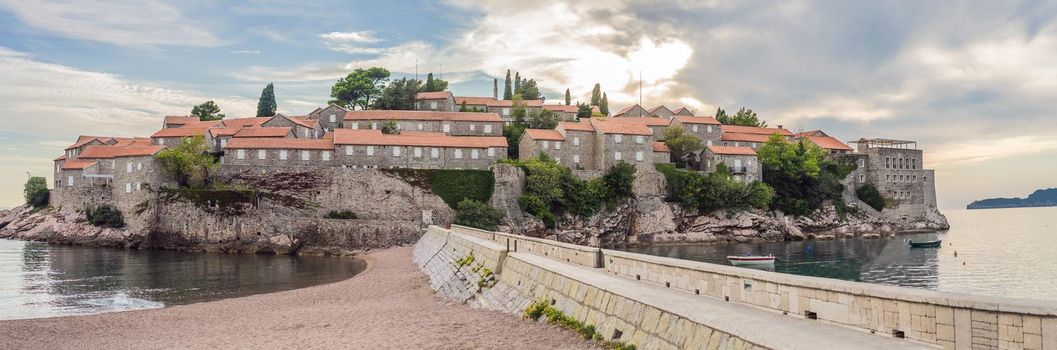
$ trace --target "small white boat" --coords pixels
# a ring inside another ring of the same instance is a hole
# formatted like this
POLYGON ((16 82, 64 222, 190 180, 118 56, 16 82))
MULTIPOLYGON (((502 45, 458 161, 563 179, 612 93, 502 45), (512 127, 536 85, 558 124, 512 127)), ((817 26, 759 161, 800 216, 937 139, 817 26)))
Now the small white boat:
POLYGON ((736 256, 727 256, 728 261, 734 266, 773 266, 776 258, 773 255, 769 254, 765 256, 748 255, 736 256))

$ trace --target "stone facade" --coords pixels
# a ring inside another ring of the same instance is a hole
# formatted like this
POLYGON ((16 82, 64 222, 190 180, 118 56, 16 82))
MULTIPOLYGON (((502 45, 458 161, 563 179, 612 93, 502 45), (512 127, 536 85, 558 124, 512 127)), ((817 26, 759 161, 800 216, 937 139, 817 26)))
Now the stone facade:
POLYGON ((454 136, 502 136, 503 121, 495 114, 472 112, 411 112, 403 111, 399 112, 381 111, 354 111, 346 114, 344 128, 351 129, 370 129, 379 130, 386 121, 393 120, 401 131, 442 133, 454 136))
POLYGON ((737 154, 729 152, 716 151, 727 147, 722 148, 713 146, 715 147, 706 147, 701 153, 700 157, 702 170, 710 173, 716 171, 717 166, 721 163, 726 165, 732 176, 735 181, 743 182, 762 181, 762 167, 759 163, 756 154, 737 154))
POLYGON ((445 91, 441 92, 424 92, 416 94, 415 105, 415 110, 434 111, 458 111, 459 109, 455 102, 454 97, 450 92, 445 91))
POLYGON ((316 110, 308 115, 309 119, 317 120, 324 131, 334 131, 334 130, 342 127, 345 113, 349 111, 337 105, 331 104, 324 108, 316 110))
POLYGON ((721 124, 713 118, 685 116, 676 116, 672 119, 671 126, 680 126, 687 132, 696 136, 701 140, 703 146, 720 145, 723 133, 721 124))
POLYGON ((653 171, 653 140, 651 136, 598 132, 595 136, 594 142, 596 146, 596 151, 594 155, 595 164, 601 165, 600 169, 608 169, 617 164, 623 162, 633 165, 641 171, 653 171))
POLYGON ((865 155, 865 170, 852 176, 858 176, 875 185, 892 206, 881 212, 899 221, 908 222, 925 220, 928 213, 937 210, 934 176, 933 170, 923 169, 923 151, 906 147, 910 142, 895 144, 875 144, 867 140, 861 140, 856 153, 865 155))
POLYGON ((313 123, 307 123, 303 120, 294 120, 295 117, 279 114, 261 125, 263 127, 289 127, 293 129, 295 137, 307 139, 317 139, 323 137, 324 133, 325 133, 320 122, 309 119, 313 123))

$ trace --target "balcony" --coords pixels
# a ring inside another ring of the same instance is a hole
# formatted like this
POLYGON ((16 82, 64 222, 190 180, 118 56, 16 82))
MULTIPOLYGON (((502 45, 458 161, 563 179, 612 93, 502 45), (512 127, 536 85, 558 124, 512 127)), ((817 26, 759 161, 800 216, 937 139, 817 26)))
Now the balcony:
POLYGON ((745 174, 747 171, 746 167, 742 166, 743 167, 733 167, 733 166, 728 168, 731 174, 745 174))

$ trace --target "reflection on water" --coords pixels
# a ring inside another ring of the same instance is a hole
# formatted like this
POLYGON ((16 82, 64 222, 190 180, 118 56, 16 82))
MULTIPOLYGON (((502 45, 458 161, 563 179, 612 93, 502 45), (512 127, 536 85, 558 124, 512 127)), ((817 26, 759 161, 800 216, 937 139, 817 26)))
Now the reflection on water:
POLYGON ((148 250, 144 251, 66 246, 50 246, 45 243, 0 240, 0 319, 15 319, 84 314, 161 307, 168 305, 183 304, 298 288, 337 281, 353 276, 366 266, 362 260, 350 258, 203 254, 148 250))
POLYGON ((1057 208, 1020 208, 988 210, 946 210, 952 229, 945 233, 903 235, 895 238, 870 240, 852 239, 819 241, 717 244, 641 247, 624 249, 633 252, 729 265, 725 256, 747 254, 774 254, 778 259, 773 270, 778 272, 964 293, 1051 300, 1057 300, 1057 262, 1049 258, 1050 253, 1057 251, 1057 208), (945 240, 940 248, 909 248, 903 239, 926 241, 937 237, 945 240))

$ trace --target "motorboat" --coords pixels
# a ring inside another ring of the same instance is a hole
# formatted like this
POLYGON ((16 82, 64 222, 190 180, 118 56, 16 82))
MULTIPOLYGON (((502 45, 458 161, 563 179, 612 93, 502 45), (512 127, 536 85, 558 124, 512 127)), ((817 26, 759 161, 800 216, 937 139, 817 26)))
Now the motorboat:
POLYGON ((734 266, 773 266, 776 259, 772 254, 765 255, 767 256, 751 255, 727 256, 728 261, 734 266))

